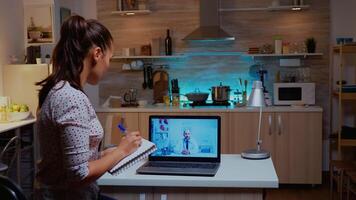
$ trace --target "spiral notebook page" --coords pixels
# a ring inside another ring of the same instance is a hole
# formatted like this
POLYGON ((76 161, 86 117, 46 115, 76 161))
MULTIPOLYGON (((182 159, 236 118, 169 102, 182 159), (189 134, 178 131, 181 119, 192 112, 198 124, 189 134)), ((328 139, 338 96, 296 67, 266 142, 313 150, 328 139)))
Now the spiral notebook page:
POLYGON ((128 156, 123 159, 112 168, 112 169, 108 171, 113 175, 121 173, 121 172, 130 167, 139 161, 148 157, 149 154, 153 153, 156 149, 156 148, 155 144, 145 139, 142 139, 142 142, 140 147, 134 152, 128 156))

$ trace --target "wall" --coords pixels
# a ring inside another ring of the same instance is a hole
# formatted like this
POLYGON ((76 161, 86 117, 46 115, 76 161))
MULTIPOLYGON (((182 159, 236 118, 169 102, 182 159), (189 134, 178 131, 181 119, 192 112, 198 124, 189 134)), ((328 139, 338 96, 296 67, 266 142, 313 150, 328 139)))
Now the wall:
MULTIPOLYGON (((59 16, 60 11, 60 7, 65 7, 71 9, 72 13, 73 14, 77 14, 82 16, 87 19, 95 19, 97 18, 96 5, 96 0, 75 0, 77 1, 69 0, 59 0, 61 1, 57 1, 56 10, 57 16, 56 18, 59 25, 60 14, 59 16)), ((93 105, 96 106, 99 104, 99 86, 97 85, 93 86, 93 85, 86 84, 84 88, 84 90, 93 105)), ((57 29, 57 33, 61 32, 60 31, 60 27, 58 24, 57 29)))
POLYGON ((21 60, 24 60, 24 48, 23 33, 24 29, 23 22, 23 15, 24 15, 22 7, 23 3, 22 0, 13 0, 9 1, 5 0, 0 0, 0 27, 2 27, 0 31, 0 95, 4 94, 3 93, 2 76, 2 70, 4 65, 9 63, 9 56, 14 55, 21 60))

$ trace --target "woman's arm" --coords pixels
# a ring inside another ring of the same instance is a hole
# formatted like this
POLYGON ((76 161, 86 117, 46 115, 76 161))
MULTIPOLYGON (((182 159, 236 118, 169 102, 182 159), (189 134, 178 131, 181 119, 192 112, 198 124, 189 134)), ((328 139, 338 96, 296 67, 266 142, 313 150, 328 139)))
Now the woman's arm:
POLYGON ((79 182, 74 184, 75 186, 79 186, 81 187, 85 185, 89 184, 96 180, 101 176, 107 171, 113 167, 121 160, 127 156, 132 153, 138 148, 141 143, 141 137, 139 133, 140 132, 131 132, 121 139, 120 143, 117 147, 112 150, 105 153, 100 159, 92 161, 89 162, 88 166, 89 170, 89 174, 82 180, 79 182))
POLYGON ((118 146, 112 146, 108 148, 107 148, 100 152, 100 157, 103 157, 114 151, 117 147, 118 146))

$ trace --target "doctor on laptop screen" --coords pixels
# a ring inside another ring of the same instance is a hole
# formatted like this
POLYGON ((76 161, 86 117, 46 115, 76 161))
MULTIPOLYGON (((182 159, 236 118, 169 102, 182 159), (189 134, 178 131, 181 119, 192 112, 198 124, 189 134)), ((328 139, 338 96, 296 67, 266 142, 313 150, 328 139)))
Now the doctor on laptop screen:
POLYGON ((156 144, 158 150, 150 156, 152 156, 183 157, 217 157, 217 134, 218 124, 216 120, 212 119, 212 120, 186 119, 166 119, 163 118, 159 119, 155 119, 151 121, 152 135, 152 142, 156 144))

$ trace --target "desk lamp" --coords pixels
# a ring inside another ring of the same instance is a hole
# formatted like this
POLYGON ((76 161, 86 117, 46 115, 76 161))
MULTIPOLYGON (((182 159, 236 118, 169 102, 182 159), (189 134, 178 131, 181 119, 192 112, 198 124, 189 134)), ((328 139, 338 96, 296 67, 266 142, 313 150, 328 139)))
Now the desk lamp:
POLYGON ((262 82, 260 81, 254 81, 252 91, 249 97, 248 101, 247 106, 252 107, 259 107, 259 120, 257 138, 257 149, 251 149, 244 151, 241 153, 241 157, 247 159, 256 159, 254 160, 261 159, 266 159, 270 157, 270 153, 268 151, 264 150, 261 149, 261 144, 262 142, 260 138, 261 127, 262 113, 262 109, 265 105, 265 102, 263 89, 262 82))

